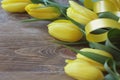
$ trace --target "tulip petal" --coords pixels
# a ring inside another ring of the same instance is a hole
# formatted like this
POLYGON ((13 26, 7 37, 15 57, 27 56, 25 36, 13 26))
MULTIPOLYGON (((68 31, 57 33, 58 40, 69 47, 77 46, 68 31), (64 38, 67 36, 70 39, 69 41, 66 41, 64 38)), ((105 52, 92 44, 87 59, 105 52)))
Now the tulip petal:
POLYGON ((29 0, 3 0, 1 1, 2 5, 1 5, 3 9, 9 12, 25 12, 25 9, 24 9, 26 5, 30 4, 32 2, 29 0))
POLYGON ((33 17, 41 19, 53 19, 58 18, 61 14, 59 10, 55 7, 46 6, 42 4, 30 4, 26 6, 25 9, 28 13, 30 15, 33 17))
POLYGON ((80 40, 82 37, 82 33, 79 28, 70 21, 68 20, 57 20, 49 24, 48 25, 48 30, 49 34, 55 38, 60 40, 63 41, 70 42, 74 42, 80 40))

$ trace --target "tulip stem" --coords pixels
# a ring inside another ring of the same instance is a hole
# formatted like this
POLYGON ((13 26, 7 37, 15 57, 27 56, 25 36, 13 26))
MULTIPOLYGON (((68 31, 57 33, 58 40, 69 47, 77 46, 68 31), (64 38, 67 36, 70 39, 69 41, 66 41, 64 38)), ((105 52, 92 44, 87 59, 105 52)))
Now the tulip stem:
POLYGON ((35 18, 31 18, 29 19, 22 20, 22 22, 29 22, 42 21, 52 21, 56 19, 41 19, 35 18))
POLYGON ((77 42, 66 42, 60 41, 54 40, 56 41, 52 41, 52 42, 60 44, 69 45, 75 45, 84 44, 84 45, 89 43, 87 41, 77 42))

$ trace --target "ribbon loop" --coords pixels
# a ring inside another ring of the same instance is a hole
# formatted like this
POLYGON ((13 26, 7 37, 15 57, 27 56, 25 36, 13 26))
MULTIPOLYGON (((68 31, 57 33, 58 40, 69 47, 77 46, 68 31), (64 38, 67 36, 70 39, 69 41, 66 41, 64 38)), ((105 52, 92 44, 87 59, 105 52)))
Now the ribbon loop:
POLYGON ((101 19, 97 19, 90 22, 85 26, 86 35, 86 39, 91 42, 101 42, 106 40, 107 38, 107 32, 99 33, 101 34, 96 34, 92 33, 93 31, 104 28, 116 28, 120 29, 120 24, 116 21, 111 19, 103 18, 101 19))

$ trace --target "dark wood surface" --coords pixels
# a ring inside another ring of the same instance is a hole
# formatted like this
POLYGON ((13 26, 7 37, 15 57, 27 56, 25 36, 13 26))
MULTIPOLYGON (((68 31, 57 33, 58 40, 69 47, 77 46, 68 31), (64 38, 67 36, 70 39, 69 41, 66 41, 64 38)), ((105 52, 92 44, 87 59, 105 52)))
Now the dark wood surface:
MULTIPOLYGON (((51 22, 46 21, 42 21, 27 23, 22 23, 21 20, 29 18, 29 16, 25 13, 11 13, 5 12, 0 6, 0 80, 73 80, 73 79, 67 76, 64 72, 63 68, 65 65, 65 64, 64 60, 67 58, 74 58, 74 54, 69 51, 69 50, 62 47, 50 41, 54 39, 48 34, 47 30, 47 26, 46 25, 51 22)), ((66 2, 68 1, 62 0, 58 2, 66 2)))

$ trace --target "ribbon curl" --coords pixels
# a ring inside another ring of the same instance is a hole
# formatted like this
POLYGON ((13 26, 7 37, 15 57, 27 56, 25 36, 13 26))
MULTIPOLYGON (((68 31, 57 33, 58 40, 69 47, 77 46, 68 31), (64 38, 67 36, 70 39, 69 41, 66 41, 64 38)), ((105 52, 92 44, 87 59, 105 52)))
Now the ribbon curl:
POLYGON ((119 17, 120 17, 120 0, 103 0, 95 2, 94 1, 93 7, 93 11, 97 13, 105 12, 109 12, 108 11, 113 13, 119 17))
POLYGON ((110 12, 114 14, 119 17, 119 18, 118 22, 114 20, 106 18, 100 18, 95 20, 91 20, 85 27, 86 35, 86 39, 91 42, 102 42, 106 40, 107 38, 107 33, 108 31, 98 34, 92 33, 93 32, 100 29, 105 28, 116 28, 120 29, 120 0, 102 0, 95 2, 94 2, 91 0, 89 0, 90 3, 87 3, 87 0, 85 0, 84 3, 85 7, 86 7, 93 10, 94 12, 100 14, 98 13, 106 12, 110 12), (93 4, 89 6, 89 4, 92 3, 93 4))
POLYGON ((94 42, 101 42, 106 40, 107 38, 107 32, 106 32, 99 34, 93 34, 92 32, 99 29, 106 28, 116 28, 120 29, 120 24, 116 21, 111 19, 105 18, 101 18, 103 19, 97 19, 90 22, 85 26, 86 35, 86 39, 89 41, 94 42))

